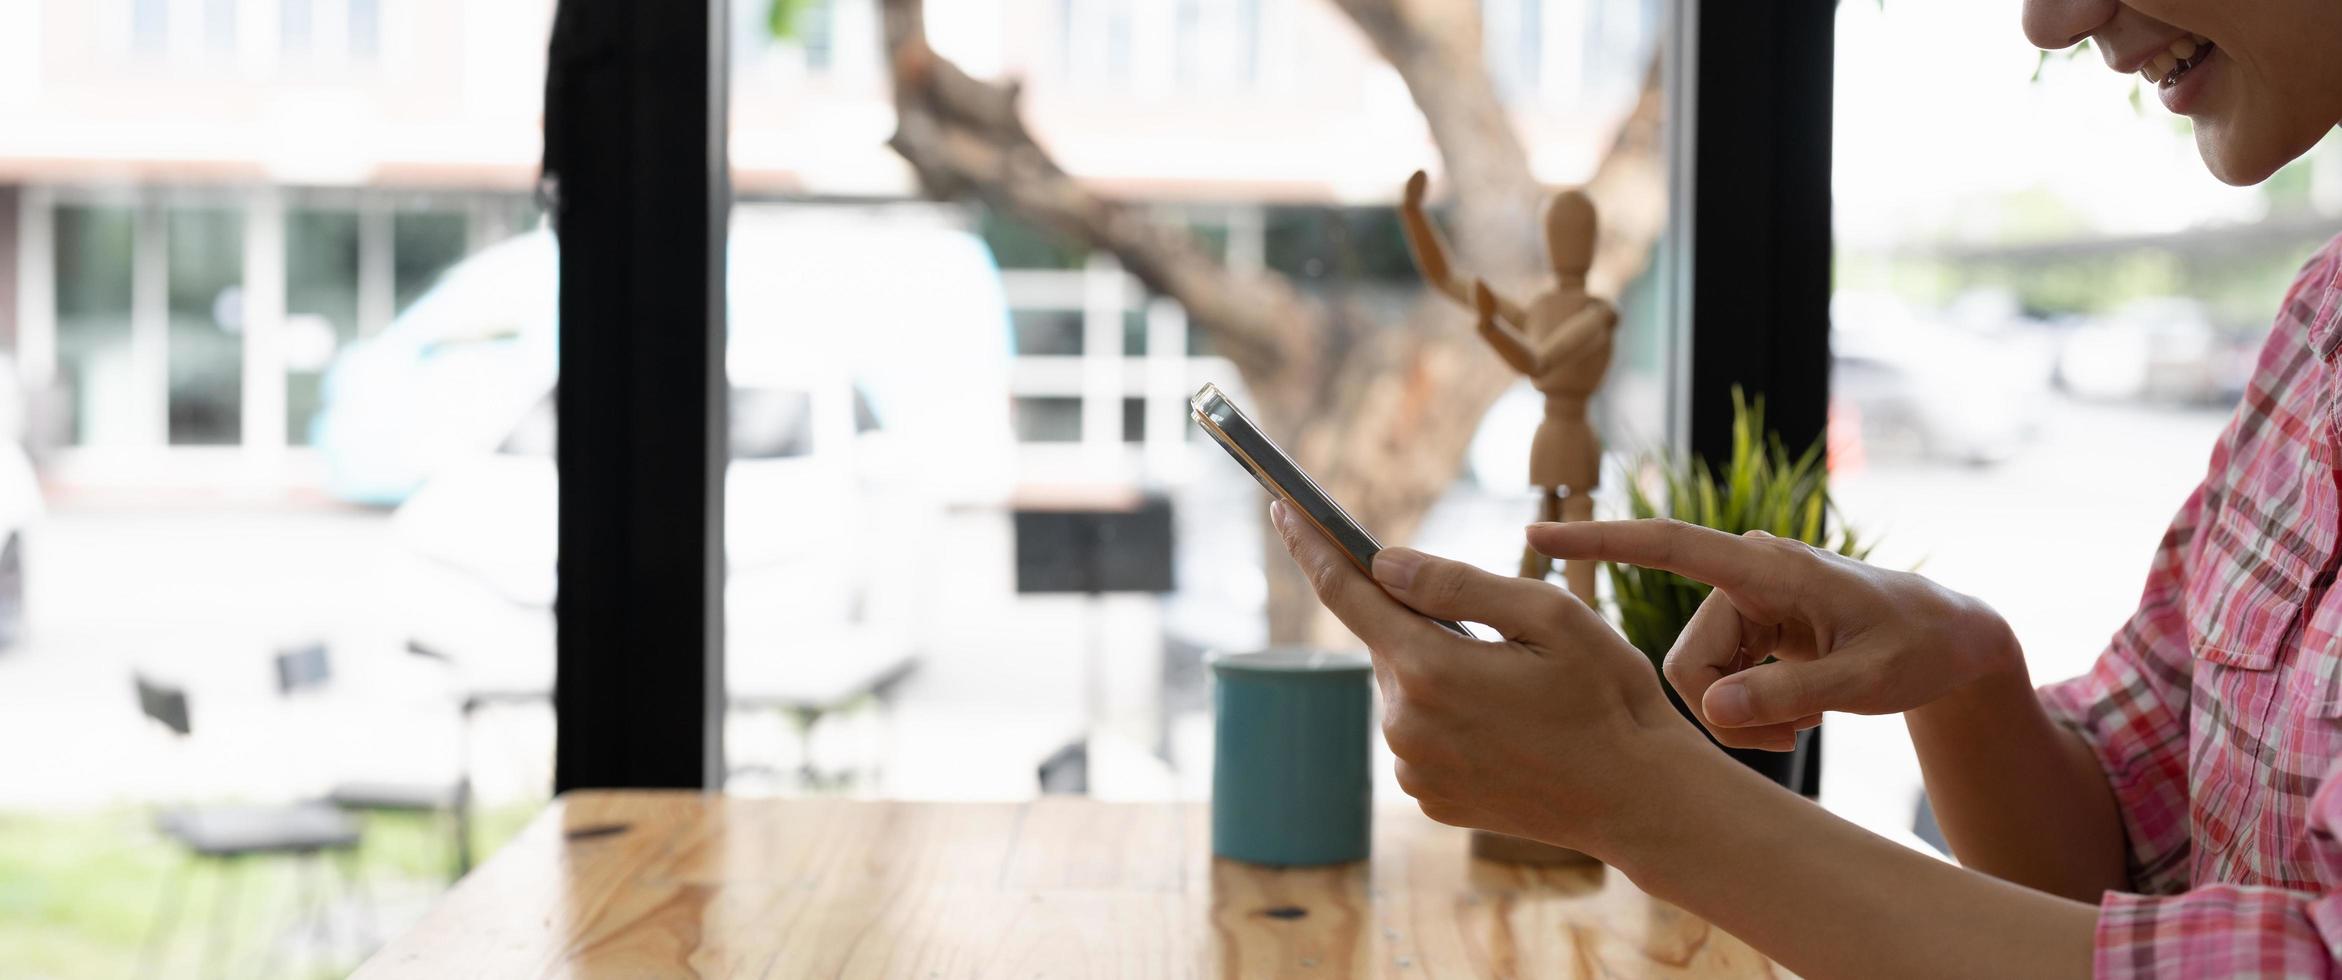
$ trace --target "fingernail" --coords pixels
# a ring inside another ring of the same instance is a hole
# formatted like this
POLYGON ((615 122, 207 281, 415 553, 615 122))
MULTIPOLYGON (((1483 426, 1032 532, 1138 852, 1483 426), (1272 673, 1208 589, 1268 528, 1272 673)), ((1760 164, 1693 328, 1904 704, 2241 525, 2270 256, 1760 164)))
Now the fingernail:
POLYGON ((1270 502, 1269 509, 1270 517, 1273 525, 1282 529, 1289 521, 1288 509, 1281 498, 1273 498, 1270 502))
POLYGON ((1744 685, 1727 681, 1711 687, 1703 699, 1709 722, 1726 726, 1737 726, 1747 723, 1753 715, 1749 695, 1744 685))
POLYGON ((1373 575, 1379 581, 1395 589, 1404 590, 1410 586, 1422 559, 1422 554, 1411 549, 1394 547, 1380 550, 1373 561, 1373 575))

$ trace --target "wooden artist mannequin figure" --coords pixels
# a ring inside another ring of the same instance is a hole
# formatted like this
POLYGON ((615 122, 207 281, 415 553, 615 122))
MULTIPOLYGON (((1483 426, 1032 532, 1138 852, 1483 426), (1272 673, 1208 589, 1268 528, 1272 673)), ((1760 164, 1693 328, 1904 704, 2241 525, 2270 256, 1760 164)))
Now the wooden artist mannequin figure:
MULTIPOLYGON (((1610 361, 1617 314, 1610 304, 1585 292, 1598 221, 1591 200, 1575 189, 1558 193, 1545 211, 1544 235, 1556 285, 1521 305, 1505 299, 1476 277, 1468 290, 1464 278, 1449 267, 1445 245, 1421 207, 1428 178, 1419 170, 1408 181, 1401 210, 1404 233, 1426 283, 1476 312, 1478 332, 1501 358, 1528 378, 1545 397, 1544 416, 1535 433, 1530 452, 1530 482, 1541 490, 1539 521, 1584 521, 1593 518, 1593 494, 1599 479, 1601 444, 1587 417, 1588 402, 1600 386, 1610 361)), ((1590 605, 1595 602, 1595 565, 1575 559, 1564 564, 1568 589, 1590 605)), ((1551 559, 1525 547, 1520 569, 1522 577, 1545 578, 1551 559)))

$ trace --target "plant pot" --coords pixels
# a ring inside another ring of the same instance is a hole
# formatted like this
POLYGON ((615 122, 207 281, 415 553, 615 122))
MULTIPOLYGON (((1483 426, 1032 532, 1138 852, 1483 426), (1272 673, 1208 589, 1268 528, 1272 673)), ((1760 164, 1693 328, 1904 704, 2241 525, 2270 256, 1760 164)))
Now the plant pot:
POLYGON ((1670 684, 1662 678, 1661 685, 1672 705, 1721 751, 1776 783, 1810 798, 1818 797, 1820 762, 1819 727, 1798 733, 1795 747, 1787 752, 1725 747, 1708 733, 1670 684))

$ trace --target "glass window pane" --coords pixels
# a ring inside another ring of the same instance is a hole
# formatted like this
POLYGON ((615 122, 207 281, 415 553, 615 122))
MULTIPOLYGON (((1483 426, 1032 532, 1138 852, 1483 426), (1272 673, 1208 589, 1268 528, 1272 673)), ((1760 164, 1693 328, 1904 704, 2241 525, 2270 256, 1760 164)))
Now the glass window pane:
POLYGON ((204 32, 206 48, 213 56, 232 55, 236 49, 237 23, 237 0, 204 0, 204 32))
POLYGON ((169 33, 168 0, 131 0, 131 42, 133 51, 143 55, 154 56, 162 54, 167 46, 169 33))
POLYGON ((282 0, 279 27, 281 48, 288 53, 307 53, 313 43, 314 19, 314 8, 318 0, 282 0))
POLYGON ((166 213, 168 288, 168 441, 174 445, 229 445, 240 441, 243 368, 243 229, 241 212, 210 208, 173 208, 166 213))
POLYGON ((790 26, 803 49, 806 66, 815 71, 823 71, 831 67, 835 57, 835 0, 795 0, 795 2, 779 2, 774 5, 776 10, 795 9, 795 21, 790 26))
POLYGON ((354 210, 304 209, 293 209, 287 216, 286 377, 287 438, 290 445, 309 445, 319 404, 321 380, 335 353, 357 338, 359 327, 359 217, 354 210))
POLYGON ((381 15, 380 0, 348 0, 347 23, 349 34, 349 49, 353 56, 371 58, 379 54, 381 31, 381 15))
POLYGON ((1081 437, 1081 400, 1074 397, 1027 396, 1015 398, 1012 403, 1011 422, 1018 441, 1035 443, 1052 442, 1078 442, 1081 437))
POLYGON ((1122 354, 1127 357, 1142 357, 1146 355, 1148 339, 1146 314, 1144 306, 1123 311, 1122 320, 1122 354))
POLYGON ((55 209, 56 301, 60 317, 112 316, 126 321, 131 309, 133 215, 129 208, 65 205, 55 209))
POLYGON ((1038 310, 1021 309, 1012 312, 1013 339, 1016 353, 1020 355, 1081 355, 1084 349, 1084 331, 1081 311, 1074 310, 1038 310))
POLYGON ((122 413, 117 409, 137 404, 131 356, 131 316, 133 297, 134 214, 129 208, 63 206, 55 209, 58 400, 65 416, 59 435, 74 446, 109 441, 108 434, 121 438, 122 413))
POLYGON ((402 311, 446 270, 467 253, 467 223, 464 214, 454 212, 402 211, 394 217, 394 284, 397 308, 402 311))
POLYGON ((1125 444, 1144 443, 1144 437, 1146 400, 1140 398, 1124 398, 1121 407, 1121 439, 1125 444))
POLYGON ((1031 226, 987 207, 979 213, 979 230, 999 267, 1005 269, 1079 269, 1087 250, 1056 234, 1031 226))

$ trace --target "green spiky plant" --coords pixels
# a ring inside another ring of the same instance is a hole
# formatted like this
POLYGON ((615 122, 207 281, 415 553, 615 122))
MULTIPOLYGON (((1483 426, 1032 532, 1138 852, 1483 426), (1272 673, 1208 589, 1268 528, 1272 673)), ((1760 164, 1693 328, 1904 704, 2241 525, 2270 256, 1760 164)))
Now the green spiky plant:
MULTIPOLYGON (((1846 527, 1830 500, 1821 439, 1793 458, 1778 435, 1765 427, 1763 398, 1747 399, 1736 386, 1732 455, 1720 471, 1703 460, 1649 456, 1640 461, 1627 488, 1629 516, 1636 518, 1668 517, 1736 534, 1757 530, 1801 541, 1861 560, 1872 548, 1846 527)), ((1711 587, 1669 572, 1605 562, 1623 634, 1658 667, 1711 587)))

